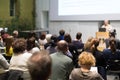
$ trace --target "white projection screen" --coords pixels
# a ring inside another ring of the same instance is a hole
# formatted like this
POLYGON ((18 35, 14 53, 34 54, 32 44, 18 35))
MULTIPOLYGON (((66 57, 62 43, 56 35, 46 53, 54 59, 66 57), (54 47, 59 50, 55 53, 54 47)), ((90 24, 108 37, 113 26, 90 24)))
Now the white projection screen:
POLYGON ((58 20, 62 21, 60 20, 69 21, 80 21, 78 20, 82 21, 86 20, 89 21, 104 20, 106 19, 111 20, 120 20, 120 0, 50 0, 50 20, 57 21, 57 20, 60 21, 58 20))

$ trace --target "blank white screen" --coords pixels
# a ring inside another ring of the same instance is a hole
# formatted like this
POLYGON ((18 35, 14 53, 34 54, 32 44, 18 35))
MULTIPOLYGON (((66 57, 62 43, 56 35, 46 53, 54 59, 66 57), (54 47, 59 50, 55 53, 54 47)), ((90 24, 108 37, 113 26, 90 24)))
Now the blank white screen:
POLYGON ((120 20, 120 16, 119 18, 120 14, 120 0, 51 0, 50 3, 50 20, 103 20, 107 19, 112 20, 120 20))

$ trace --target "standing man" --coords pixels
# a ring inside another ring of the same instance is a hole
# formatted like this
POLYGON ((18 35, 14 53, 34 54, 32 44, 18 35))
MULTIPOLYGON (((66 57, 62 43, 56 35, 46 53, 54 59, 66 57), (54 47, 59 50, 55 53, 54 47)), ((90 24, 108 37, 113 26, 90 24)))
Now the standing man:
POLYGON ((57 47, 58 51, 57 52, 50 55, 52 59, 52 69, 51 80, 69 80, 69 76, 71 72, 71 71, 73 68, 73 66, 72 59, 71 59, 67 56, 66 55, 66 54, 68 50, 68 43, 66 41, 62 40, 58 42, 57 47))
POLYGON ((109 20, 104 20, 104 25, 103 23, 102 28, 105 28, 106 30, 106 32, 114 32, 114 28, 109 24, 109 20))

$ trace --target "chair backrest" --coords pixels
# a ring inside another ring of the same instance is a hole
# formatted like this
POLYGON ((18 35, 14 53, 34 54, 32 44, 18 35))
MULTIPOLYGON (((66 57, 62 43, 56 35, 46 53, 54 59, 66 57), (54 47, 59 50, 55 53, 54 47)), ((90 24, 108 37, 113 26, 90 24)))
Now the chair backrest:
POLYGON ((8 79, 6 80, 23 80, 22 75, 23 75, 23 71, 15 70, 10 70, 8 74, 8 79))
POLYGON ((120 71, 120 60, 109 60, 108 62, 107 69, 109 70, 116 71, 120 71))

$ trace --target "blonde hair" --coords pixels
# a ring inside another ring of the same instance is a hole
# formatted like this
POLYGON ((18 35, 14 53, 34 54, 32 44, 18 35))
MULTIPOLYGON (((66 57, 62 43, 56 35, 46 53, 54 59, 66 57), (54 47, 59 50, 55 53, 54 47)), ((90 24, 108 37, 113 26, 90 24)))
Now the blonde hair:
POLYGON ((81 65, 91 66, 95 66, 95 61, 96 63, 95 57, 91 54, 93 53, 87 52, 83 52, 79 55, 78 60, 78 64, 81 65))

